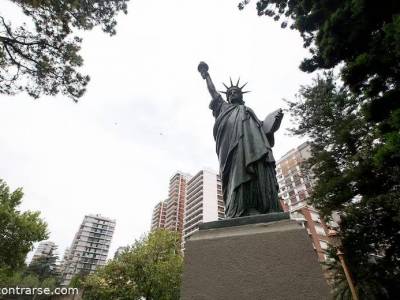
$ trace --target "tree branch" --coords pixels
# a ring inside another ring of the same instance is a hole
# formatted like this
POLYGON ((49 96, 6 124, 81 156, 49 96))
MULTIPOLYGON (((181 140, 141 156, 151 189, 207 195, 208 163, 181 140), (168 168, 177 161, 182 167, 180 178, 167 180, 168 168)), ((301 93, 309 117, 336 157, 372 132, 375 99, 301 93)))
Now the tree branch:
POLYGON ((36 71, 31 69, 28 67, 27 67, 19 62, 18 63, 10 52, 6 44, 4 44, 4 47, 9 56, 11 60, 18 68, 22 67, 33 73, 36 73, 36 71))
POLYGON ((1 19, 3 24, 6 29, 6 30, 10 37, 11 36, 13 39, 14 37, 10 28, 5 22, 4 18, 1 16, 0 17, 1 19))
POLYGON ((3 42, 4 45, 8 45, 11 46, 14 51, 15 52, 17 53, 24 58, 33 62, 36 64, 41 64, 38 61, 30 57, 25 54, 17 47, 11 43, 5 42, 3 42))

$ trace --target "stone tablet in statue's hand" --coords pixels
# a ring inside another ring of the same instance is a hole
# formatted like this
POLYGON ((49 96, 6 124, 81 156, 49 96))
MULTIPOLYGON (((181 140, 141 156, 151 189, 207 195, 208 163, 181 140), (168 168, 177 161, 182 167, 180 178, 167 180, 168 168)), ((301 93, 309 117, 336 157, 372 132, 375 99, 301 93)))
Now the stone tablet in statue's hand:
POLYGON ((263 129, 266 134, 270 134, 276 132, 279 128, 280 127, 283 116, 283 112, 282 109, 279 109, 271 113, 267 116, 263 122, 263 129))
MULTIPOLYGON (((281 121, 284 115, 283 110, 281 109, 279 109, 275 117, 275 118, 277 121, 281 121)), ((278 127, 279 129, 279 126, 278 127)))

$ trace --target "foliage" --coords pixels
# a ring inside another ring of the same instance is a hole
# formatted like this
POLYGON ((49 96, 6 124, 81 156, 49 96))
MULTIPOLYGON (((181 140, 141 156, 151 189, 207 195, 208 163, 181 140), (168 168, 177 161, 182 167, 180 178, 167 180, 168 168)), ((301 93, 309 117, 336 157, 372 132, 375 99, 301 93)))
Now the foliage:
MULTIPOLYGON (((51 288, 56 286, 57 281, 53 274, 48 273, 46 277, 35 273, 33 268, 26 268, 25 261, 27 254, 33 247, 33 243, 48 238, 47 225, 39 216, 39 212, 33 212, 29 211, 23 212, 19 211, 18 207, 21 203, 23 195, 22 189, 18 189, 11 193, 9 188, 5 182, 0 179, 0 287, 47 287, 51 288)), ((23 298, 22 296, 16 296, 19 300, 23 298)))
POLYGON ((166 230, 158 230, 152 232, 147 236, 137 241, 127 250, 110 262, 103 268, 86 278, 85 285, 84 299, 125 299, 129 300, 140 299, 147 299, 168 300, 179 299, 179 290, 180 286, 183 260, 179 248, 179 238, 176 233, 166 230))
MULTIPOLYGON (((0 269, 0 288, 5 287, 36 288, 48 288, 53 291, 58 285, 57 279, 53 277, 48 277, 41 281, 38 276, 34 274, 25 272, 27 270, 22 270, 9 273, 8 276, 5 276, 5 271, 0 269)), ((4 299, 11 300, 11 299, 24 300, 24 299, 28 300, 32 299, 32 295, 26 294, 28 295, 7 295, 7 298, 2 298, 0 294, 0 299, 4 299)), ((48 295, 36 295, 35 299, 49 299, 52 297, 48 295)))
POLYGON ((55 95, 61 92, 76 101, 84 94, 89 77, 78 72, 78 68, 83 65, 83 60, 79 53, 83 39, 73 34, 73 30, 91 30, 96 26, 101 25, 103 31, 111 35, 115 35, 116 15, 121 11, 127 14, 127 0, 86 0, 82 1, 68 0, 64 1, 52 0, 10 0, 21 9, 24 14, 32 20, 34 26, 25 25, 17 27, 0 15, 0 94, 6 94, 13 95, 23 90, 36 99, 42 94, 55 95))
MULTIPOLYGON (((301 69, 308 72, 318 69, 330 69, 344 62, 342 73, 344 81, 352 90, 365 92, 369 97, 380 97, 379 93, 383 93, 382 98, 390 91, 398 91, 400 75, 398 63, 400 59, 400 3, 396 0, 389 0, 384 3, 368 0, 319 1, 315 0, 261 0, 257 2, 257 14, 272 17, 277 21, 283 19, 281 26, 286 27, 290 22, 291 28, 298 30, 303 38, 305 47, 310 48, 311 58, 306 58, 301 65, 301 69)), ((245 1, 238 6, 242 8, 250 1, 245 1)))
MULTIPOLYGON (((329 277, 329 280, 334 282, 333 293, 333 298, 336 300, 352 300, 351 291, 348 284, 343 268, 336 254, 336 250, 330 247, 327 254, 330 259, 326 260, 323 264, 325 267, 326 273, 329 277)), ((365 278, 360 278, 355 287, 356 292, 359 298, 360 299, 371 300, 377 298, 373 295, 381 288, 379 284, 372 279, 367 277, 363 277, 365 278)), ((381 291, 381 293, 385 294, 385 291, 381 291)))
POLYGON ((27 275, 24 271, 18 271, 7 274, 10 276, 4 276, 5 272, 5 270, 0 271, 0 273, 4 275, 0 281, 0 285, 4 287, 12 287, 16 286, 25 287, 39 287, 40 285, 40 281, 38 277, 36 275, 32 274, 27 275))
POLYGON ((84 285, 86 278, 88 275, 88 273, 85 273, 87 274, 81 272, 81 273, 74 275, 71 279, 70 284, 69 282, 69 287, 80 288, 82 288, 84 285))
MULTIPOLYGON (((389 166, 387 161, 380 162, 377 158, 382 148, 380 142, 381 134, 377 125, 369 120, 360 113, 362 105, 358 102, 358 98, 344 87, 337 86, 336 81, 332 74, 328 73, 323 77, 318 77, 311 86, 302 87, 296 101, 288 102, 290 111, 299 125, 291 131, 295 134, 310 136, 311 142, 312 156, 307 163, 306 168, 312 168, 316 181, 310 202, 328 219, 334 210, 339 212, 343 218, 340 227, 343 239, 343 247, 348 264, 360 293, 370 286, 367 295, 362 299, 390 299, 399 294, 400 280, 400 177, 394 158, 389 166)), ((343 284, 340 280, 336 280, 337 286, 343 284)))
POLYGON ((48 238, 47 225, 44 221, 40 219, 40 213, 30 211, 22 212, 18 210, 18 207, 21 203, 23 195, 22 189, 18 189, 11 193, 6 183, 0 179, 0 268, 12 270, 17 270, 24 267, 26 255, 33 249, 33 243, 48 238))
POLYGON ((96 272, 86 278, 83 284, 84 290, 83 299, 94 300, 118 299, 125 300, 132 299, 130 300, 140 299, 140 295, 134 280, 133 270, 134 266, 130 265, 126 262, 121 261, 121 259, 114 259, 108 263, 105 267, 100 269, 96 272))

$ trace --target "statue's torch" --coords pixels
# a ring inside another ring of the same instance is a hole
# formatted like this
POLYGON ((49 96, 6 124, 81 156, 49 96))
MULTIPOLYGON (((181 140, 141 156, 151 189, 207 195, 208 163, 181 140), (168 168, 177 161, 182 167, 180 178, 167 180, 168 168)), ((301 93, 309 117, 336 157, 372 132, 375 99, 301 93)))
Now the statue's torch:
POLYGON ((198 66, 198 70, 200 73, 203 79, 206 79, 208 72, 209 68, 207 64, 204 62, 200 62, 198 66))

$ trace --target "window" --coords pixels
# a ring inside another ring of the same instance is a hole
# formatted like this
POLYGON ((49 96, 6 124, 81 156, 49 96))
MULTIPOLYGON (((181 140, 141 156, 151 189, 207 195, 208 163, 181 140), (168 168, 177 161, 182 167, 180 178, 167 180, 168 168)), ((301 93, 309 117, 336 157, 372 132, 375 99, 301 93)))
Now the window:
POLYGON ((305 200, 306 196, 304 191, 299 191, 298 193, 299 199, 302 200, 300 201, 305 200))

